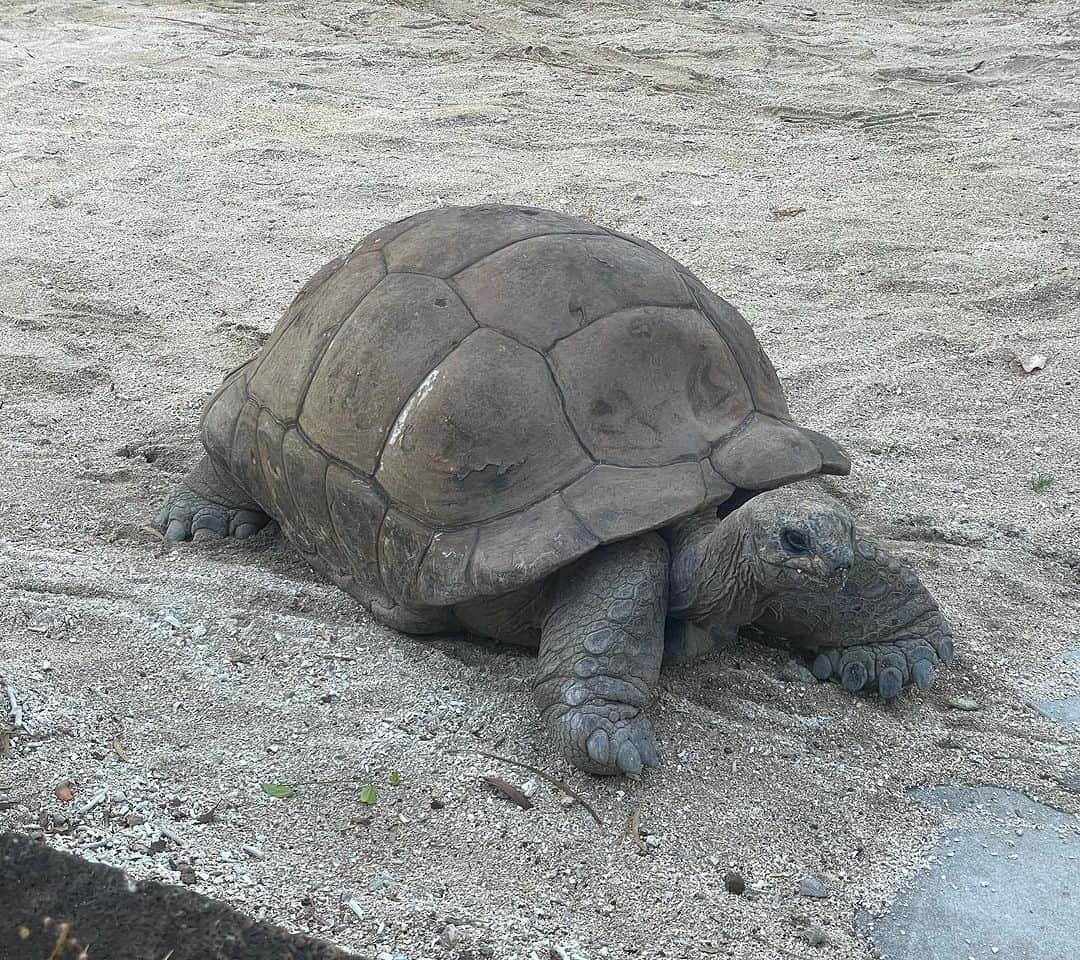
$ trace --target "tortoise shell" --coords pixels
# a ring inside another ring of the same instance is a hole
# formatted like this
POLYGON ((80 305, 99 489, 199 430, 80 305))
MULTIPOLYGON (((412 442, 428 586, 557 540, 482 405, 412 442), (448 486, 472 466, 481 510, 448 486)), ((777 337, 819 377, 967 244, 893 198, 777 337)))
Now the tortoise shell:
POLYGON ((490 205, 429 210, 376 231, 307 281, 257 356, 229 376, 207 405, 202 424, 204 443, 318 568, 361 599, 386 597, 403 604, 443 606, 510 591, 538 580, 603 543, 643 533, 726 500, 737 490, 762 490, 819 473, 847 473, 849 460, 830 439, 793 424, 775 371, 743 317, 669 256, 640 240, 558 213, 524 207, 490 205))

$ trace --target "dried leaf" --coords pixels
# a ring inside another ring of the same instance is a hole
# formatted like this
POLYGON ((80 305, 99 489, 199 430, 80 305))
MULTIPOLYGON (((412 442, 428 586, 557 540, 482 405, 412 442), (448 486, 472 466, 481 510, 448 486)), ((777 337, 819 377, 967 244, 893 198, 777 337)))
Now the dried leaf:
POLYGON ((374 805, 377 801, 377 792, 375 786, 369 783, 363 786, 359 792, 359 801, 367 805, 374 805))
POLYGON ((67 803, 73 801, 75 794, 74 783, 70 780, 63 780, 54 787, 54 796, 62 803, 67 803))
POLYGON ((953 697, 948 700, 947 704, 950 708, 970 712, 976 711, 980 709, 979 703, 973 699, 961 697, 953 697))
POLYGON ((643 839, 641 832, 641 825, 640 812, 635 808, 628 818, 624 832, 627 837, 633 840, 638 852, 643 855, 648 853, 648 848, 643 839))
POLYGON ((228 658, 232 664, 245 664, 254 662, 255 656, 251 652, 238 648, 229 651, 228 658))
POLYGON ((499 777, 491 775, 483 777, 484 782, 485 782, 521 808, 525 810, 531 809, 534 805, 532 801, 518 788, 499 777))
POLYGON ((112 747, 118 759, 122 762, 127 762, 129 758, 125 748, 123 746, 118 737, 113 736, 112 747))
POLYGON ((795 217, 806 211, 807 207, 789 207, 785 208, 775 208, 770 211, 770 217, 774 220, 778 221, 784 219, 795 217))
MULTIPOLYGON (((527 763, 486 751, 475 751, 478 755, 527 770, 554 786, 578 803, 586 810, 599 827, 605 825, 593 808, 584 798, 565 783, 539 768, 527 763)), ((500 743, 505 738, 500 738, 500 743)))
POLYGON ((290 784, 266 783, 262 783, 261 788, 264 793, 272 797, 279 799, 288 799, 293 797, 297 794, 295 790, 290 784))

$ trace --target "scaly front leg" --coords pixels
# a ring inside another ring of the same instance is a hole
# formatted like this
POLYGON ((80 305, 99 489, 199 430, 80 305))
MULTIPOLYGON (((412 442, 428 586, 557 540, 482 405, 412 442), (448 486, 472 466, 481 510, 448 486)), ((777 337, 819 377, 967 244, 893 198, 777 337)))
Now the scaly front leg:
POLYGON ((873 688, 885 699, 895 698, 908 683, 925 690, 933 683, 937 669, 954 662, 952 630, 936 603, 913 570, 865 537, 857 536, 854 549, 855 562, 842 587, 836 592, 821 591, 816 585, 792 586, 766 601, 754 625, 817 652, 811 668, 819 679, 836 681, 852 692, 873 688))
POLYGON ((550 735, 571 762, 589 773, 640 775, 643 766, 658 766, 659 760, 653 729, 644 711, 653 699, 664 649, 664 622, 667 603, 668 547, 658 535, 651 534, 601 547, 559 574, 550 586, 550 604, 541 622, 541 641, 534 697, 550 735))

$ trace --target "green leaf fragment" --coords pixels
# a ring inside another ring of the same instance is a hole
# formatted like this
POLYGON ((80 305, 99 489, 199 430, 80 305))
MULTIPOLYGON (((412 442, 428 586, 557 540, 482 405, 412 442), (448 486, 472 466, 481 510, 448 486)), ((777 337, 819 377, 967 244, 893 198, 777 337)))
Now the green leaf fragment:
POLYGON ((270 783, 262 783, 261 788, 264 793, 272 797, 279 799, 288 799, 293 797, 297 794, 295 790, 290 784, 270 783))
POLYGON ((951 708, 970 712, 979 710, 980 706, 978 702, 972 699, 961 697, 954 697, 947 700, 947 705, 951 708))
POLYGON ((374 784, 366 784, 359 792, 359 798, 360 802, 369 805, 375 804, 377 800, 377 792, 374 784))
POLYGON ((399 785, 401 781, 401 775, 399 771, 395 770, 391 770, 388 777, 388 781, 390 785, 395 787, 399 785))

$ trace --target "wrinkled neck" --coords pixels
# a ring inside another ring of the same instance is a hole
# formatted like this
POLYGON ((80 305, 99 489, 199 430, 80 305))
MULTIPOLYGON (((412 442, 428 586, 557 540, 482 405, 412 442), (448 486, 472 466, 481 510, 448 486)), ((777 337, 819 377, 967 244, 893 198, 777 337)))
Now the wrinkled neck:
POLYGON ((712 619, 732 626, 752 622, 762 588, 757 581, 746 514, 738 509, 722 519, 701 515, 690 518, 673 528, 668 536, 671 552, 669 579, 669 616, 679 619, 697 620, 712 619))

